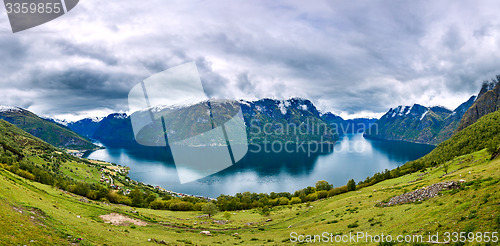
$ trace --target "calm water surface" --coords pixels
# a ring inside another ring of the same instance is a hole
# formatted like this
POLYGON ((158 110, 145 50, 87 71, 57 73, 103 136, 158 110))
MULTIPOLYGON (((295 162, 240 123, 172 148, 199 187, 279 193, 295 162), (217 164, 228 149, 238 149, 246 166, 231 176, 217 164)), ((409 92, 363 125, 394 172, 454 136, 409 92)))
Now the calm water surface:
POLYGON ((184 184, 180 184, 170 152, 162 148, 119 148, 107 146, 107 148, 86 154, 85 157, 92 159, 98 159, 127 166, 131 168, 129 175, 134 180, 161 187, 178 192, 207 196, 215 198, 221 194, 235 195, 235 193, 248 191, 261 193, 280 192, 286 191, 292 192, 315 184, 319 180, 325 180, 337 187, 346 184, 349 179, 353 178, 356 182, 363 180, 377 172, 395 168, 408 161, 416 159, 430 152, 435 146, 393 141, 386 141, 366 139, 360 134, 345 135, 335 146, 333 150, 315 154, 299 153, 254 153, 248 152, 244 158, 234 165, 218 173, 196 181, 184 184))

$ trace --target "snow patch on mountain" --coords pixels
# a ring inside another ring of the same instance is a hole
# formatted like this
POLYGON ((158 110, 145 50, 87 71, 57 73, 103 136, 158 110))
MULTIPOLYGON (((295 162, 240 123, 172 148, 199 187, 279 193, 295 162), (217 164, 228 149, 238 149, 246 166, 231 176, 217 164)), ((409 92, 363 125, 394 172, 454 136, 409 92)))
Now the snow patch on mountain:
POLYGON ((239 100, 239 102, 241 105, 245 105, 249 107, 251 107, 251 106, 250 102, 243 100, 239 100))
POLYGON ((127 114, 125 113, 117 113, 113 115, 113 118, 118 119, 123 119, 127 118, 127 114))
POLYGON ((8 112, 19 111, 20 109, 21 108, 10 106, 4 105, 0 105, 0 112, 8 112))
POLYGON ((104 120, 104 117, 89 117, 89 119, 93 122, 98 123, 102 121, 103 118, 104 120))
POLYGON ((287 113, 287 109, 286 108, 285 103, 284 101, 280 101, 278 105, 279 110, 281 111, 282 115, 285 115, 287 113))
POLYGON ((423 113, 420 119, 420 121, 422 121, 429 111, 428 109, 427 111, 423 113))
POLYGON ((51 120, 57 123, 62 125, 66 126, 71 122, 67 122, 69 121, 62 119, 64 120, 51 118, 48 120, 51 120))
POLYGON ((405 109, 406 113, 405 111, 405 115, 408 115, 411 111, 413 107, 413 105, 411 106, 406 106, 405 109))

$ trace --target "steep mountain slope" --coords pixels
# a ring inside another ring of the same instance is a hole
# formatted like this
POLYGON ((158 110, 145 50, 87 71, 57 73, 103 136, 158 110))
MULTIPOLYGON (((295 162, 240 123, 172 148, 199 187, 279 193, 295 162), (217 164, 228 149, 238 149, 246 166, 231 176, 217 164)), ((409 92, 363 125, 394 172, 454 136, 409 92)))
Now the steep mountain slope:
POLYGON ((37 138, 20 129, 14 125, 7 122, 7 121, 0 119, 0 145, 4 150, 8 150, 14 154, 21 157, 28 155, 35 154, 44 154, 48 151, 57 151, 54 147, 40 139, 37 138))
POLYGON ((485 82, 482 87, 477 99, 471 107, 466 111, 461 120, 455 132, 458 132, 462 130, 471 125, 483 116, 496 111, 500 108, 500 83, 493 81, 491 82, 485 82))
POLYGON ((1 106, 0 109, 0 118, 15 125, 25 131, 55 146, 65 148, 82 150, 87 149, 93 149, 97 147, 88 140, 80 136, 76 133, 65 127, 56 123, 43 119, 31 112, 22 108, 1 106))
POLYGON ((468 99, 470 100, 463 103, 454 110, 445 120, 441 129, 437 135, 436 134, 435 138, 430 141, 429 144, 433 144, 436 145, 448 139, 452 136, 454 131, 456 130, 458 126, 460 121, 465 113, 472 105, 475 101, 477 96, 473 96, 468 99))
POLYGON ((92 138, 103 142, 107 144, 114 144, 125 145, 136 144, 134 136, 130 119, 126 114, 122 113, 115 113, 109 115, 101 120, 98 126, 95 130, 92 138))
POLYGON ((92 138, 95 132, 99 126, 102 119, 103 118, 84 118, 86 119, 82 119, 75 122, 68 122, 67 127, 81 135, 88 138, 92 138))
POLYGON ((332 126, 332 127, 336 129, 339 134, 360 133, 364 132, 367 129, 379 119, 371 118, 360 118, 344 120, 342 117, 340 117, 329 112, 321 115, 321 119, 332 126))
POLYGON ((450 138, 457 127, 463 115, 475 101, 476 97, 473 96, 452 111, 442 107, 427 107, 417 104, 411 106, 400 106, 394 109, 391 109, 383 116, 366 132, 365 136, 379 139, 407 141, 411 142, 436 145, 450 138))

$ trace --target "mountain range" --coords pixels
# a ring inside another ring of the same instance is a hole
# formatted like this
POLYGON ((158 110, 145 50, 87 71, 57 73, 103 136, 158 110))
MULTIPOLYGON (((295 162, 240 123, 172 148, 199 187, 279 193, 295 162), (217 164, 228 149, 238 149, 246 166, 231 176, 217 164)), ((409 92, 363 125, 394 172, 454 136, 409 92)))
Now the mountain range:
POLYGON ((385 114, 371 127, 366 131, 365 136, 368 137, 387 140, 396 140, 436 145, 450 138, 457 127, 462 117, 467 110, 474 102, 477 97, 473 96, 468 100, 452 111, 441 106, 427 107, 419 104, 415 104, 411 106, 399 106, 391 109, 385 114))
MULTIPOLYGON (((311 101, 305 99, 293 98, 286 100, 279 100, 266 98, 254 101, 238 100, 246 127, 247 134, 253 143, 261 143, 265 142, 297 140, 306 142, 310 141, 335 142, 342 135, 349 132, 362 132, 377 120, 375 119, 362 118, 358 119, 346 120, 331 113, 322 114, 311 101), (306 131, 298 132, 301 125, 307 129, 306 131), (296 129, 290 126, 298 127, 296 129)), ((94 139, 106 144, 121 145, 134 145, 135 141, 130 116, 122 113, 111 114, 99 121, 87 118, 67 124, 69 128, 83 136, 94 139)), ((195 105, 174 108, 164 107, 157 107, 153 109, 156 114, 174 110, 185 110, 189 109, 193 112, 178 113, 184 117, 173 119, 172 125, 183 122, 188 118, 196 128, 196 121, 201 121, 205 113, 197 109, 206 108, 206 102, 202 102, 195 105)), ((162 132, 152 133, 157 136, 163 134, 162 132)), ((132 114, 138 114, 141 112, 135 112, 132 114)), ((199 131, 198 128, 191 131, 199 131)))

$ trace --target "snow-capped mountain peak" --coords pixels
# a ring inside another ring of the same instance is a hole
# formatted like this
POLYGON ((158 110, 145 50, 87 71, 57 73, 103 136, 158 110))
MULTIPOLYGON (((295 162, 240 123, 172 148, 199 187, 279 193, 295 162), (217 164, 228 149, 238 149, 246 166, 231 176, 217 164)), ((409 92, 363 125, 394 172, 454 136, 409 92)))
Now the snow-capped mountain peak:
POLYGON ((18 107, 11 106, 5 105, 0 105, 0 112, 9 112, 22 110, 18 107))

